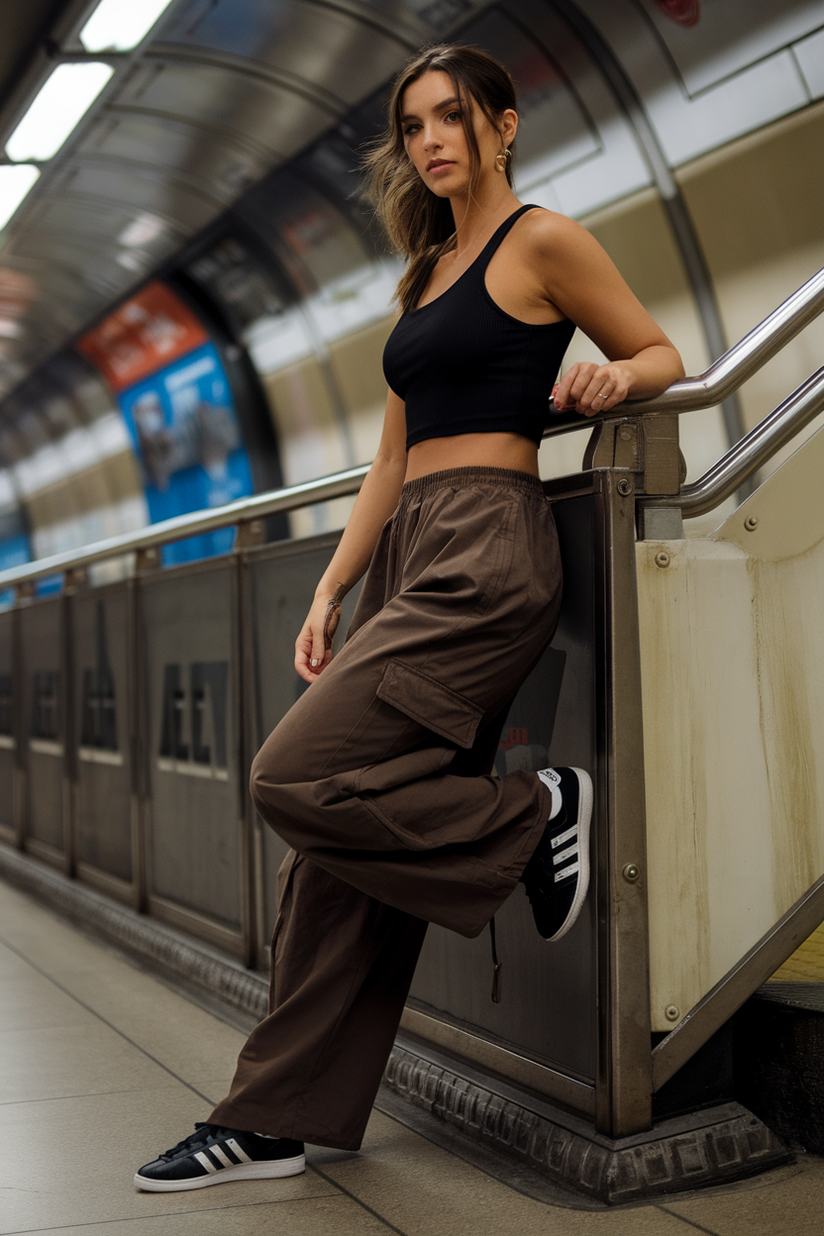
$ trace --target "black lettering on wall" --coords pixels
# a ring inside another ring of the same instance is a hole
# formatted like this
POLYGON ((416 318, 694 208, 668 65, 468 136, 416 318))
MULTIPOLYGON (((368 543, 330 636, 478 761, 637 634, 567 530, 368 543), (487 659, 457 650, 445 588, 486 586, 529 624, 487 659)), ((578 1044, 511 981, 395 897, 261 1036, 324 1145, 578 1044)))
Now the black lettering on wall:
POLYGON ((220 768, 226 768, 226 715, 228 672, 228 662, 222 661, 209 663, 196 662, 191 665, 192 732, 193 759, 198 763, 207 764, 213 763, 220 768))
POLYGON ((227 766, 227 742, 226 738, 228 683, 228 661, 214 662, 194 662, 189 666, 188 689, 185 683, 184 667, 179 663, 167 664, 164 668, 161 737, 159 755, 162 759, 174 761, 178 772, 212 769, 215 775, 225 774, 227 766))
POLYGON ((105 627, 105 609, 102 601, 98 601, 96 616, 96 663, 94 669, 85 669, 83 673, 82 700, 81 745, 111 751, 118 751, 114 676, 108 658, 105 627))
POLYGON ((181 683, 181 668, 179 664, 167 664, 164 669, 163 704, 160 755, 178 760, 189 760, 189 749, 184 740, 186 694, 181 683))
POLYGON ((35 738, 50 740, 58 740, 58 706, 59 672, 55 670, 39 670, 32 673, 32 707, 30 725, 30 735, 35 738))

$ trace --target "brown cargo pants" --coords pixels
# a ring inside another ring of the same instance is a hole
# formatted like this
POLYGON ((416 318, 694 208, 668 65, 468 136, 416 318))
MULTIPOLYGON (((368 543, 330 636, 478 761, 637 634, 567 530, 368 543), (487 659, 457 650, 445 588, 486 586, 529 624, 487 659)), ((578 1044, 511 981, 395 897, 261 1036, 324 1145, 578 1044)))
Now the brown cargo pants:
POLYGON ((344 647, 271 734, 254 760, 250 785, 260 814, 293 849, 279 872, 279 910, 273 937, 270 1014, 255 1028, 240 1055, 230 1093, 208 1119, 221 1125, 346 1149, 358 1149, 397 1028, 429 921, 475 937, 512 891, 546 824, 551 794, 533 771, 490 776, 500 731, 513 697, 548 645, 557 624, 561 595, 560 558, 552 513, 540 482, 527 474, 494 468, 460 468, 409 481, 377 545, 344 647))

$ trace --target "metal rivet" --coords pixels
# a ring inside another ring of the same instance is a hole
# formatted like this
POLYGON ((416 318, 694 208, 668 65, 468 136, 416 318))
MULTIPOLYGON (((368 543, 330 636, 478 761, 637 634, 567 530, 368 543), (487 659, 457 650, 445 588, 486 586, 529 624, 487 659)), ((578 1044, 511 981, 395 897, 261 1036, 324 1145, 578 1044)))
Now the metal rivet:
POLYGON ((670 555, 665 551, 659 551, 655 556, 654 560, 656 565, 661 568, 666 568, 670 563, 670 555))
POLYGON ((623 496, 629 496, 633 491, 632 482, 626 478, 621 478, 618 482, 616 487, 619 494, 623 496))
POLYGON ((665 1010, 666 1019, 672 1022, 679 1020, 680 1015, 679 1010, 676 1006, 670 1005, 665 1010))
POLYGON ((637 881, 640 875, 640 869, 638 865, 634 863, 629 863, 624 866, 622 874, 625 880, 631 883, 637 881))
POLYGON ((758 516, 754 515, 750 515, 745 519, 744 524, 745 529, 749 531, 753 531, 757 528, 759 521, 758 516))

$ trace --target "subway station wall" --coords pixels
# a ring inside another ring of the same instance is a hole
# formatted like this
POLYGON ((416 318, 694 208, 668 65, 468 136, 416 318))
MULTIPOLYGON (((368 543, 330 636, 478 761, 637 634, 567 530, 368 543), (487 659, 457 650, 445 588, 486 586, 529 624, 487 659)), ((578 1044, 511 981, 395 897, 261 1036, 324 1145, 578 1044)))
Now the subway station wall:
MULTIPOLYGON (((518 84, 522 115, 516 171, 520 197, 580 219, 605 246, 637 295, 683 352, 687 372, 698 372, 712 360, 692 285, 635 128, 614 90, 615 66, 645 111, 661 161, 671 168, 696 230, 729 343, 733 343, 824 263, 824 218, 821 213, 824 70, 824 2, 756 0, 575 0, 502 0, 451 36, 489 48, 507 62, 518 84)), ((400 264, 386 252, 359 195, 358 150, 379 126, 388 86, 374 87, 374 74, 360 97, 353 82, 348 113, 323 133, 315 123, 284 164, 239 197, 170 268, 200 299, 211 338, 237 351, 257 392, 252 415, 274 436, 282 479, 288 485, 370 460, 377 446, 385 393, 379 356, 394 319, 392 296, 400 264)), ((113 396, 74 350, 62 351, 3 403, 0 423, 0 553, 38 556, 143 524, 150 515, 133 445, 113 396)), ((741 393, 745 427, 755 424, 816 367, 824 328, 814 323, 741 393)), ((691 480, 703 472, 728 445, 720 412, 714 408, 682 418, 682 438, 691 480)), ((586 435, 572 434, 543 445, 540 468, 546 478, 579 469, 586 435)), ((292 535, 303 536, 342 526, 352 502, 342 499, 289 517, 292 535)), ((184 99, 185 75, 181 66, 159 70, 154 89, 184 99)), ((566 362, 599 356, 590 342, 576 334, 566 362)), ((221 22, 199 28, 198 40, 220 40, 221 22)), ((272 92, 272 122, 287 115, 272 92)), ((235 0, 239 26, 246 0, 235 0)))

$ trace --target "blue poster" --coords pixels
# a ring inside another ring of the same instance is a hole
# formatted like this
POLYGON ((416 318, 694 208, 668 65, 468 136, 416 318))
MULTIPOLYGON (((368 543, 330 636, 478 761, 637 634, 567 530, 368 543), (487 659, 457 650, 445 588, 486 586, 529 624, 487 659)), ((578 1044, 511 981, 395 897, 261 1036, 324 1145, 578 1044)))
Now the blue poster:
MULTIPOLYGON (((0 540, 0 570, 9 569, 29 562, 31 558, 29 547, 28 538, 25 532, 21 531, 0 540)), ((6 609, 13 605, 15 600, 15 590, 11 588, 0 592, 0 609, 6 609)), ((62 582, 60 576, 57 581, 62 582)))
MULTIPOLYGON (((185 513, 222 505, 254 492, 249 462, 242 440, 227 376, 214 345, 207 343, 120 393, 118 399, 142 469, 145 494, 152 523, 185 513)), ((163 561, 166 566, 231 551, 235 530, 226 528, 163 547, 163 561)))

